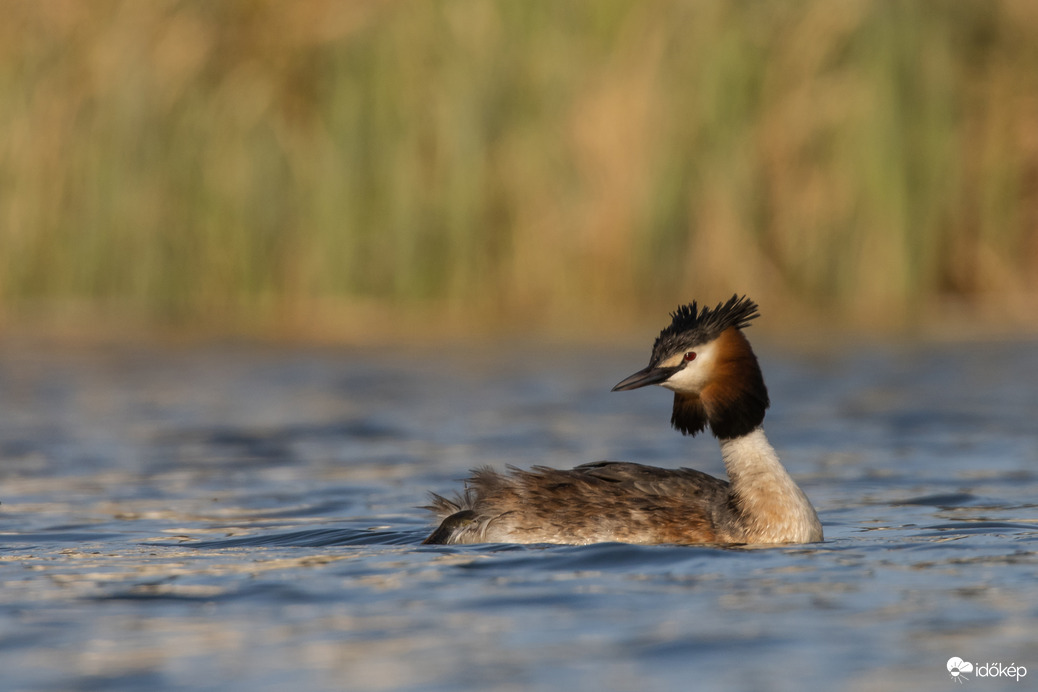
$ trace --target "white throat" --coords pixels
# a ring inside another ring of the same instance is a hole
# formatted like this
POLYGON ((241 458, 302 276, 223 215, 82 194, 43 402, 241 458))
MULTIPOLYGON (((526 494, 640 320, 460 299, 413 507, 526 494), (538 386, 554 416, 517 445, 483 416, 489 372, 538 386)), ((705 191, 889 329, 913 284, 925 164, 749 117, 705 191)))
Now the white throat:
POLYGON ((720 440, 721 451, 731 485, 731 492, 742 512, 740 520, 749 542, 760 543, 814 542, 822 540, 822 529, 815 510, 806 496, 788 473, 780 461, 776 452, 767 439, 762 428, 758 427, 749 433, 736 438, 720 440))

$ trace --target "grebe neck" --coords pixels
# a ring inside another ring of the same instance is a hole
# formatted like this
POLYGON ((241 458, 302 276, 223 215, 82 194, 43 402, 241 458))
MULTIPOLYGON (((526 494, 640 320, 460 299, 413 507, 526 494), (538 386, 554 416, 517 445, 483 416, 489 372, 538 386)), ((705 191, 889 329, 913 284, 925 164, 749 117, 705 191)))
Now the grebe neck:
POLYGON ((719 443, 730 484, 731 506, 736 516, 732 518, 745 534, 746 542, 761 543, 803 543, 821 541, 823 536, 821 524, 811 503, 783 466, 775 450, 766 438, 763 428, 758 427, 738 437, 720 439, 719 443))

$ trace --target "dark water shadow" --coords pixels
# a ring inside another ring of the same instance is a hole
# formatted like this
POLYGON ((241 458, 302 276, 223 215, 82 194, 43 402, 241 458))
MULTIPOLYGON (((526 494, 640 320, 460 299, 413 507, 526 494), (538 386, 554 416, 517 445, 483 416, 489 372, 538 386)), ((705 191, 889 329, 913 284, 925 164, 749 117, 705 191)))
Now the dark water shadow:
MULTIPOLYGON (((617 543, 597 543, 583 546, 534 545, 521 547, 523 552, 510 556, 498 556, 494 561, 476 561, 459 565, 460 569, 476 572, 487 570, 521 571, 530 568, 542 571, 554 571, 569 572, 587 570, 597 570, 622 571, 625 567, 640 571, 647 569, 664 567, 696 560, 714 560, 732 556, 740 551, 718 546, 688 546, 666 545, 651 546, 617 543)), ((489 544, 478 547, 481 552, 499 553, 518 547, 505 544, 489 544)), ((429 548, 443 551, 443 547, 429 548)), ((446 550, 458 548, 453 546, 446 550)))
POLYGON ((883 502, 882 504, 893 506, 925 506, 943 508, 965 507, 977 505, 982 499, 970 493, 945 493, 921 496, 897 501, 883 502))
MULTIPOLYGON (((231 537, 223 539, 203 541, 179 545, 184 548, 211 549, 262 547, 319 547, 342 546, 386 546, 419 545, 428 533, 425 529, 406 531, 338 528, 336 529, 315 529, 246 537, 231 537)), ((151 545, 169 545, 164 543, 152 543, 151 545)))
POLYGON ((948 532, 960 533, 979 534, 995 533, 1002 534, 1009 532, 1018 532, 1038 534, 1038 525, 1033 524, 1010 522, 976 520, 939 524, 923 527, 935 533, 923 533, 917 535, 937 535, 948 532))
POLYGON ((262 455, 270 445, 281 445, 304 439, 361 439, 366 440, 389 439, 398 440, 408 438, 408 433, 403 427, 380 420, 370 419, 352 419, 322 424, 297 424, 278 427, 251 428, 239 426, 217 426, 182 430, 166 431, 155 436, 155 442, 171 444, 205 444, 252 449, 262 455))

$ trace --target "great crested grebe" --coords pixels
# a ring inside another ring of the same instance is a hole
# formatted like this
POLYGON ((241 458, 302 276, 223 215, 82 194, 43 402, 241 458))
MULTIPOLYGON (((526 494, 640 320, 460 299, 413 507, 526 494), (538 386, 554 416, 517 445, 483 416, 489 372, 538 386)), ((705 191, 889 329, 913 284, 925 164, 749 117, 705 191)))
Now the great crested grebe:
POLYGON ((692 469, 664 469, 635 463, 603 461, 580 465, 570 471, 537 466, 528 471, 511 468, 505 475, 486 467, 476 469, 453 500, 433 493, 431 509, 442 521, 424 544, 517 543, 587 544, 601 542, 652 544, 768 544, 822 542, 823 530, 811 502, 786 471, 761 427, 770 400, 757 359, 742 331, 758 314, 757 304, 737 295, 712 309, 698 309, 696 302, 679 307, 654 343, 649 365, 618 383, 612 391, 627 391, 656 383, 675 392, 671 424, 685 435, 696 435, 708 426, 719 442, 729 482, 692 469))

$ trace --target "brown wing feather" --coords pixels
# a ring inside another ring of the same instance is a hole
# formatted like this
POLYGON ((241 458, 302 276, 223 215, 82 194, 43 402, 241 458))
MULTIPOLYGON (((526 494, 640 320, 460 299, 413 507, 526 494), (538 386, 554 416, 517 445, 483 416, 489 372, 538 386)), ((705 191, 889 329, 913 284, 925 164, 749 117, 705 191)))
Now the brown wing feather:
POLYGON ((725 492, 729 486, 728 482, 697 470, 685 468, 673 469, 666 469, 629 462, 600 461, 579 465, 573 469, 573 473, 579 473, 615 482, 629 482, 652 486, 658 492, 666 492, 668 483, 684 485, 689 484, 699 487, 708 492, 713 488, 725 492))
POLYGON ((510 467, 506 476, 486 468, 477 469, 466 483, 466 491, 452 502, 437 497, 433 509, 441 514, 454 509, 428 542, 463 543, 487 541, 577 543, 620 541, 635 543, 709 543, 718 541, 716 508, 726 503, 729 483, 693 469, 668 470, 625 462, 594 462, 567 471, 538 466, 526 471, 510 467))

